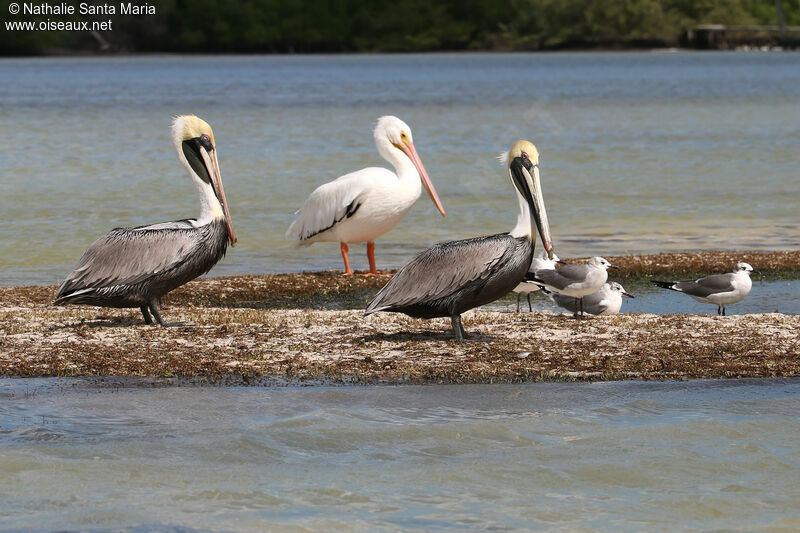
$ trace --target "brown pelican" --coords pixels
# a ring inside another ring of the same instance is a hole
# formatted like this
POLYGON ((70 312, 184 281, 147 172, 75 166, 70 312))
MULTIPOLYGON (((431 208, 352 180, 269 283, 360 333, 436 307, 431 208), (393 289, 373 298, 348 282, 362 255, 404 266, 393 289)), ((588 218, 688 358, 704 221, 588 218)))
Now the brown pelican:
POLYGON ((657 286, 687 294, 699 302, 713 304, 718 306, 717 315, 726 316, 726 306, 743 300, 749 293, 752 287, 752 282, 750 274, 753 270, 752 266, 744 262, 738 262, 731 273, 713 275, 695 280, 677 281, 672 282, 664 281, 651 281, 657 286))
POLYGON ((509 151, 507 168, 519 200, 520 212, 516 226, 508 233, 440 243, 420 253, 403 265, 397 273, 376 295, 366 308, 365 315, 380 311, 399 312, 419 318, 450 317, 456 341, 467 336, 461 322, 461 313, 473 308, 493 301, 507 294, 522 280, 531 264, 535 239, 534 228, 535 224, 545 249, 552 259, 553 246, 542 194, 539 175, 539 155, 535 146, 527 141, 517 141, 509 151))
POLYGON ((166 293, 209 271, 225 254, 228 242, 235 246, 236 240, 222 182, 212 129, 204 120, 192 115, 175 117, 172 127, 172 136, 178 158, 187 170, 198 189, 201 206, 200 216, 195 219, 187 219, 131 228, 116 228, 93 243, 82 256, 76 268, 67 277, 58 290, 54 304, 81 304, 120 308, 139 307, 147 324, 152 324, 150 313, 161 326, 165 325, 160 313, 160 298, 166 293))
POLYGON ((374 252, 374 240, 392 229, 405 215, 420 196, 422 185, 426 189, 440 213, 445 217, 445 211, 421 161, 415 149, 410 127, 395 116, 384 116, 379 119, 374 132, 374 138, 377 150, 383 158, 394 166, 396 173, 380 167, 371 167, 344 175, 315 189, 298 212, 298 216, 285 233, 287 237, 297 240, 299 246, 308 246, 316 242, 325 241, 339 242, 346 274, 352 274, 348 254, 348 243, 367 242, 367 252, 371 274, 377 274, 374 252))
POLYGON ((575 264, 566 265, 558 269, 538 270, 533 276, 527 275, 532 280, 548 290, 562 295, 574 298, 576 306, 579 310, 580 317, 584 317, 583 298, 596 292, 606 283, 608 275, 606 270, 610 268, 617 269, 618 267, 608 262, 604 257, 592 257, 587 265, 575 264))
MULTIPOLYGON (((622 296, 626 296, 630 298, 635 298, 633 294, 628 293, 620 283, 614 282, 606 283, 596 292, 582 298, 583 307, 585 312, 592 315, 615 315, 619 313, 622 305, 622 296)), ((556 293, 551 293, 550 297, 557 305, 573 313, 577 317, 578 309, 575 298, 556 293)))

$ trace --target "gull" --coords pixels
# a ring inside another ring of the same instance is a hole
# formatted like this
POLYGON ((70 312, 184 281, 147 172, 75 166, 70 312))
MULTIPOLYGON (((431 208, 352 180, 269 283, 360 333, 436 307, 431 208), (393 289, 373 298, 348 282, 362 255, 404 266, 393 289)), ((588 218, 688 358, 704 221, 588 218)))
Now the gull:
MULTIPOLYGON (((623 301, 622 296, 626 296, 630 298, 635 298, 632 294, 628 293, 620 283, 614 282, 603 284, 600 290, 583 298, 583 307, 585 312, 594 315, 615 315, 619 313, 623 301)), ((578 309, 574 298, 556 293, 549 295, 555 304, 577 315, 578 309)))
POLYGON ((583 298, 598 291, 607 281, 607 269, 611 268, 618 269, 603 257, 595 256, 590 259, 588 264, 583 265, 575 264, 566 265, 558 269, 550 269, 540 270, 534 275, 528 274, 526 277, 552 292, 574 298, 576 306, 579 310, 579 315, 582 319, 584 314, 583 303, 583 298))
POLYGON ((735 265, 732 273, 718 274, 709 276, 695 280, 673 281, 664 281, 650 280, 654 285, 664 288, 687 294, 699 302, 717 305, 717 315, 726 316, 726 306, 743 300, 749 293, 752 287, 752 281, 750 275, 754 268, 746 262, 740 262, 735 265))

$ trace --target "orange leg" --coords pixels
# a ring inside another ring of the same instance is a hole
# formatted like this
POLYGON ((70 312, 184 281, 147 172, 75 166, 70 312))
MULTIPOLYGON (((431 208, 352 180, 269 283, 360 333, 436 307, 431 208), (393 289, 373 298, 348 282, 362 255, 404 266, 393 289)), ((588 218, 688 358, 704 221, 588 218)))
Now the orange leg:
POLYGON ((344 242, 340 242, 341 249, 341 253, 344 261, 345 269, 345 274, 353 274, 353 273, 350 267, 348 255, 349 250, 348 245, 344 242))
POLYGON ((370 274, 377 274, 375 257, 374 255, 375 243, 370 240, 367 244, 367 252, 370 269, 370 274))

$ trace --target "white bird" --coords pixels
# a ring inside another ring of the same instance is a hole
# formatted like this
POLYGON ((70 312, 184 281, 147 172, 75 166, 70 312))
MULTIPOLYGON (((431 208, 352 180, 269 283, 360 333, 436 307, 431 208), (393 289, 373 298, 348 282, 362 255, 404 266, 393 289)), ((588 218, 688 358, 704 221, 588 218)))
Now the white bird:
MULTIPOLYGON (((590 295, 583 297, 583 303, 584 311, 592 315, 615 315, 619 313, 623 301, 622 296, 626 296, 630 298, 635 298, 632 294, 626 292, 623 286, 620 283, 614 282, 603 284, 600 290, 590 295)), ((577 315, 578 310, 575 299, 571 297, 555 293, 549 295, 555 304, 577 315)))
MULTIPOLYGON (((546 250, 542 250, 539 254, 534 257, 527 273, 535 275, 538 270, 555 269, 559 260, 558 256, 554 254, 552 259, 549 258, 546 250)), ((530 297, 531 293, 540 290, 540 286, 533 282, 529 281, 523 281, 516 286, 513 290, 517 295, 517 306, 516 311, 519 312, 520 304, 520 298, 522 294, 526 294, 530 312, 532 308, 530 297)))
POLYGON ((287 230, 286 236, 299 241, 298 246, 307 246, 320 241, 339 242, 346 274, 352 274, 348 254, 348 243, 366 242, 371 274, 377 274, 374 253, 374 240, 395 227, 421 195, 421 186, 425 187, 443 217, 446 213, 415 149, 411 130, 406 123, 394 116, 382 116, 378 121, 374 133, 375 144, 379 154, 395 168, 396 173, 380 167, 370 167, 344 175, 315 189, 298 212, 298 217, 287 230))
POLYGON ((534 276, 529 274, 525 276, 541 286, 553 292, 575 298, 580 317, 584 315, 583 302, 583 297, 597 292, 607 281, 607 268, 617 268, 604 258, 595 256, 591 258, 587 265, 567 265, 557 269, 538 270, 534 276))
POLYGON ((726 316, 726 306, 743 300, 749 293, 752 287, 752 282, 750 274, 753 270, 752 266, 744 262, 738 262, 731 273, 713 275, 695 280, 675 281, 660 281, 652 280, 652 283, 660 287, 680 292, 687 294, 699 302, 713 304, 718 306, 717 315, 726 316))

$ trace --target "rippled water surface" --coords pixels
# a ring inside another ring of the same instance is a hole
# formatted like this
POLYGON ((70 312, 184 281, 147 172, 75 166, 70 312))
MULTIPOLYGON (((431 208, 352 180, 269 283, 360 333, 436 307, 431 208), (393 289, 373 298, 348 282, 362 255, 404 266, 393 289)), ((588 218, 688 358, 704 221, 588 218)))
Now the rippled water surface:
POLYGON ((104 387, 81 380, 1 380, 0 388, 0 530, 211 530, 274 531, 327 530, 358 531, 494 529, 597 530, 795 530, 800 527, 800 459, 798 413, 800 409, 800 382, 792 380, 698 381, 686 383, 535 384, 520 386, 478 386, 263 388, 139 387, 108 383, 104 387))
MULTIPOLYGON (((537 143, 542 156, 542 182, 558 253, 564 257, 682 250, 797 248, 800 237, 797 214, 800 195, 800 54, 794 53, 644 53, 464 54, 271 57, 148 57, 0 59, 0 170, 0 205, 4 226, 0 247, 0 285, 58 283, 92 240, 112 228, 194 216, 197 209, 192 185, 175 158, 167 131, 171 115, 190 112, 203 116, 214 126, 226 191, 240 242, 211 275, 340 268, 338 246, 326 243, 298 251, 282 235, 312 188, 347 171, 383 163, 375 151, 371 131, 377 116, 394 113, 412 125, 415 143, 449 214, 444 220, 424 196, 398 227, 377 242, 379 267, 398 266, 413 253, 437 241, 508 230, 515 222, 517 205, 509 182, 494 157, 520 137, 537 143)), ((366 267, 363 246, 353 246, 354 267, 366 267)))

